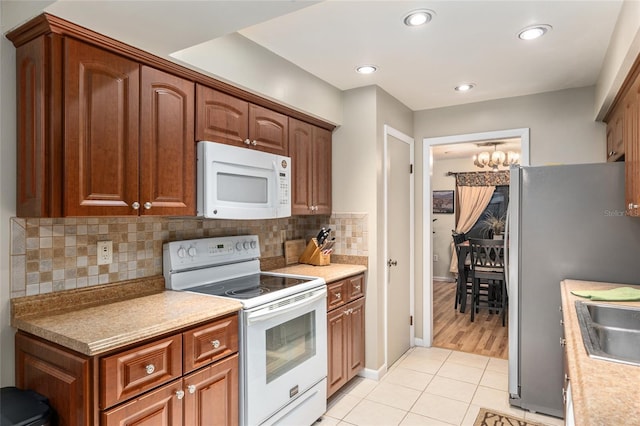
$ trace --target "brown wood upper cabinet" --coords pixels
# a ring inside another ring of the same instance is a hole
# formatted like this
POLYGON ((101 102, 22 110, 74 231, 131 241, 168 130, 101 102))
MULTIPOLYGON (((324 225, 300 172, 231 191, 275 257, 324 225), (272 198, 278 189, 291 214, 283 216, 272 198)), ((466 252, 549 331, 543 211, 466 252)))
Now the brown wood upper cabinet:
POLYGON ((289 140, 287 116, 208 87, 201 85, 197 85, 196 101, 197 105, 196 130, 196 137, 198 141, 204 140, 250 148, 285 156, 289 156, 289 140))
POLYGON ((626 215, 640 217, 640 56, 639 56, 624 84, 605 120, 607 124, 607 151, 608 160, 625 159, 625 206, 626 215))
POLYGON ((292 215, 310 215, 317 214, 330 215, 332 206, 331 201, 332 181, 331 142, 331 132, 296 119, 289 118, 289 134, 290 144, 289 151, 293 166, 292 183, 292 215))
POLYGON ((18 183, 17 216, 38 217, 121 215, 195 215, 195 150, 193 145, 194 83, 152 68, 83 42, 57 35, 46 35, 37 38, 17 48, 18 110, 18 183))

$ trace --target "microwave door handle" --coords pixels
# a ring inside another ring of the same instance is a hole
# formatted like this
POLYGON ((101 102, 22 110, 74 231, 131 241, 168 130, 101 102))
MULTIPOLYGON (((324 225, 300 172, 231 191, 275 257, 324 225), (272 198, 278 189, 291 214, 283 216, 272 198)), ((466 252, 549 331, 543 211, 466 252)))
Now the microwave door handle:
POLYGON ((274 309, 270 309, 266 308, 250 313, 247 318, 249 324, 262 321, 267 320, 277 315, 288 312, 313 303, 320 299, 326 298, 326 289, 323 289, 322 291, 315 295, 297 302, 274 309))

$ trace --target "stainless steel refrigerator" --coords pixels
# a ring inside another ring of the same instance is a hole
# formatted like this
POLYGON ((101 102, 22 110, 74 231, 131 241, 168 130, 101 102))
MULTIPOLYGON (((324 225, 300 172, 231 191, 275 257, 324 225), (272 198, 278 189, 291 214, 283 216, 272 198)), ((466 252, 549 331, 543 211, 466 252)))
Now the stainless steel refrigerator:
POLYGON ((562 417, 563 351, 559 343, 562 336, 560 282, 564 279, 572 279, 640 284, 640 218, 624 217, 624 163, 602 163, 592 164, 512 168, 510 174, 510 202, 508 220, 507 280, 509 295, 509 391, 511 404, 532 411, 562 417))

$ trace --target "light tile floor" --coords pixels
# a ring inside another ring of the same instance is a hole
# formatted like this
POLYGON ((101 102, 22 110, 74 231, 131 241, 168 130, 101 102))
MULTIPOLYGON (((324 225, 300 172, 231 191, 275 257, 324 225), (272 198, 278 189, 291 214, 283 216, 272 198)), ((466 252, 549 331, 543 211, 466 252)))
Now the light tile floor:
POLYGON ((508 364, 506 360, 438 348, 415 347, 410 349, 394 364, 380 381, 356 377, 329 399, 326 413, 321 421, 313 426, 379 426, 421 426, 472 425, 481 407, 493 409, 552 426, 560 426, 565 423, 561 419, 530 413, 509 405, 508 398, 508 364))

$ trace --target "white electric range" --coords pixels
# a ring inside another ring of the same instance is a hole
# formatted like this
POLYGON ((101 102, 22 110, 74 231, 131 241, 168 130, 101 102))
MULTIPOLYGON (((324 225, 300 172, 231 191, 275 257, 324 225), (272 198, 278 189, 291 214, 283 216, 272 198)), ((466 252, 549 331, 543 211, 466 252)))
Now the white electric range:
POLYGON ((326 319, 326 282, 321 278, 266 272, 260 270, 260 247, 257 235, 248 235, 187 240, 166 243, 163 248, 163 269, 167 289, 194 292, 239 300, 243 305, 239 323, 240 349, 240 424, 245 425, 298 425, 311 424, 326 411, 327 342, 326 319))

